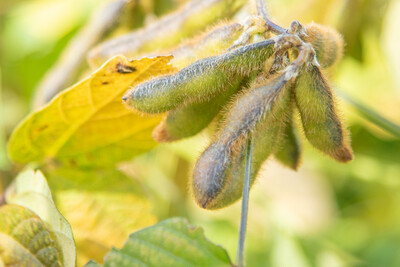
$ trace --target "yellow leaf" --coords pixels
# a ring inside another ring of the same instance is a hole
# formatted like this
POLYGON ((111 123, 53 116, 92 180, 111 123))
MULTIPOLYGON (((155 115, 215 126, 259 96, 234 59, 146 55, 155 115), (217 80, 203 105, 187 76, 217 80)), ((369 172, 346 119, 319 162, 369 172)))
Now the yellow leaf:
POLYGON ((104 192, 89 192, 70 190, 57 192, 60 209, 69 221, 74 231, 78 254, 78 266, 81 266, 92 258, 101 261, 104 256, 112 246, 121 247, 130 233, 139 229, 150 225, 156 223, 156 218, 151 212, 152 206, 145 198, 128 193, 104 192))
POLYGON ((97 170, 83 170, 78 168, 65 167, 49 170, 46 174, 58 207, 71 225, 73 230, 77 249, 77 266, 82 266, 91 259, 101 262, 105 254, 110 250, 112 246, 121 247, 131 232, 155 223, 157 219, 153 211, 154 207, 150 197, 141 183, 127 176, 114 168, 97 170))
POLYGON ((110 165, 120 161, 129 159, 134 156, 149 150, 156 145, 151 136, 152 129, 160 122, 160 116, 145 117, 127 110, 121 101, 121 97, 129 87, 134 86, 154 76, 173 72, 174 68, 168 64, 172 56, 163 56, 130 61, 124 57, 118 56, 111 59, 89 77, 59 94, 45 107, 29 115, 17 128, 12 135, 9 142, 9 155, 15 162, 24 163, 43 160, 47 158, 55 158, 61 161, 79 165, 95 165, 99 166, 110 165))

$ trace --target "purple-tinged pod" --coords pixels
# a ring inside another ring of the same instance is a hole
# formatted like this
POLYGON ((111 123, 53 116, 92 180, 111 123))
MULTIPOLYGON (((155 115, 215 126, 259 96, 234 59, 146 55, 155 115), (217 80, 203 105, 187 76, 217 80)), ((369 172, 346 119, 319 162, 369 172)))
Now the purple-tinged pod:
POLYGON ((288 82, 284 74, 279 77, 250 89, 235 102, 227 112, 225 120, 215 140, 203 153, 199 158, 194 168, 192 184, 193 193, 196 201, 203 209, 217 209, 230 205, 241 197, 243 185, 245 153, 245 144, 251 132, 254 142, 251 182, 253 184, 261 165, 277 147, 283 127, 287 120, 286 108, 290 102, 290 86, 286 86, 288 82))

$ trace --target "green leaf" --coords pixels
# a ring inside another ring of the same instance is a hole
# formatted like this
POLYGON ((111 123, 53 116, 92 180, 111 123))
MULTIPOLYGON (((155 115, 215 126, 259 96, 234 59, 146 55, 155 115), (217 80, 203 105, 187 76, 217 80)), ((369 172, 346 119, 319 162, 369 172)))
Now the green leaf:
POLYGON ((15 162, 22 163, 41 161, 45 159, 56 159, 73 165, 110 166, 120 161, 129 159, 138 154, 148 151, 156 145, 151 136, 152 128, 160 122, 159 116, 145 117, 126 109, 122 103, 121 98, 127 89, 153 76, 168 73, 174 70, 168 63, 172 56, 148 58, 130 61, 126 58, 117 56, 111 59, 98 70, 86 79, 59 94, 46 106, 42 109, 32 113, 21 123, 13 133, 8 144, 9 155, 15 162))
MULTIPOLYGON (((106 255, 104 266, 118 266, 122 267, 127 266, 131 267, 136 266, 161 266, 166 267, 171 266, 175 267, 204 266, 233 266, 233 265, 227 253, 223 248, 212 243, 205 238, 202 229, 191 226, 184 218, 171 218, 132 234, 124 245, 122 249, 114 249, 106 255)), ((85 266, 99 266, 92 262, 90 262, 85 266)))
POLYGON ((30 266, 34 267, 49 266, 55 267, 62 266, 61 255, 60 250, 55 241, 55 237, 42 220, 30 210, 24 207, 16 205, 5 205, 0 208, 0 266, 30 266))
POLYGON ((40 218, 53 233, 56 240, 61 249, 63 257, 63 266, 67 267, 71 266, 75 266, 76 256, 75 242, 74 241, 71 227, 67 221, 57 209, 53 201, 51 193, 44 176, 40 171, 27 170, 18 175, 13 185, 6 191, 6 202, 10 204, 16 204, 29 209, 39 216, 40 218))

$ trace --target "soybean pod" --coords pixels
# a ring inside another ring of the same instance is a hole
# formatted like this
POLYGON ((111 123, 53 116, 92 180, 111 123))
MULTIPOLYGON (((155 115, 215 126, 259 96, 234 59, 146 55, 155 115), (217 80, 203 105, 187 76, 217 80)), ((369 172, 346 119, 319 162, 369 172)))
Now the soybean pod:
POLYGON ((293 105, 291 105, 290 108, 289 120, 285 126, 282 132, 283 137, 282 138, 278 148, 274 155, 276 160, 277 160, 285 166, 290 168, 296 171, 300 163, 302 150, 301 141, 298 131, 294 125, 293 116, 293 105))
POLYGON ((342 36, 336 31, 332 28, 314 23, 310 24, 305 27, 307 36, 302 37, 303 40, 312 44, 316 52, 317 59, 322 69, 323 68, 328 68, 335 65, 341 58, 343 54, 343 50, 344 42, 342 36))
MULTIPOLYGON (((169 112, 165 118, 153 131, 153 138, 159 142, 166 142, 173 141, 192 136, 198 133, 208 125, 232 96, 236 94, 242 88, 248 86, 248 81, 253 79, 238 79, 234 80, 226 85, 226 89, 221 93, 212 98, 206 99, 204 101, 184 104, 169 112)), ((260 17, 251 17, 242 23, 223 24, 218 25, 205 34, 175 49, 170 53, 175 57, 170 61, 174 66, 179 68, 184 67, 193 62, 195 58, 202 58, 220 54, 226 50, 246 31, 259 21, 260 17)))
MULTIPOLYGON (((254 89, 250 89, 233 104, 227 115, 224 123, 215 140, 203 153, 199 158, 194 168, 192 187, 195 199, 200 206, 207 209, 216 209, 229 205, 241 197, 243 184, 245 143, 251 134, 255 140, 253 154, 253 164, 251 180, 252 185, 261 165, 276 148, 282 136, 282 131, 288 119, 290 112, 291 94, 292 82, 301 68, 314 54, 311 45, 304 44, 298 47, 300 55, 278 76, 256 85, 254 89)), ((280 39, 277 45, 281 45, 286 40, 280 39)))
POLYGON ((211 99, 207 100, 204 102, 188 104, 177 108, 169 112, 165 118, 153 131, 153 138, 158 142, 169 142, 192 136, 198 133, 209 125, 209 124, 225 105, 242 87, 246 87, 248 81, 247 79, 242 81, 240 80, 228 85, 229 88, 224 92, 211 99))
POLYGON ((228 89, 226 85, 259 73, 263 69, 266 59, 272 55, 273 51, 274 40, 269 39, 264 41, 244 46, 230 52, 218 56, 206 58, 199 60, 175 74, 157 78, 141 84, 130 90, 127 93, 123 98, 128 105, 140 111, 147 113, 161 113, 175 108, 185 103, 201 102, 214 96, 221 91, 228 89))
POLYGON ((216 140, 207 148, 199 158, 194 169, 192 187, 195 199, 200 206, 207 209, 217 209, 231 204, 240 198, 242 193, 244 169, 245 151, 245 144, 250 133, 254 136, 253 164, 251 180, 251 184, 253 184, 258 171, 261 165, 275 149, 278 142, 281 136, 281 129, 286 120, 286 107, 290 100, 290 90, 286 84, 288 81, 284 74, 277 78, 256 88, 250 90, 238 99, 229 112, 221 130, 217 136, 216 140))
POLYGON ((350 145, 349 135, 338 114, 333 94, 330 86, 328 82, 323 76, 319 67, 313 64, 304 66, 295 82, 295 101, 300 113, 305 135, 309 142, 315 147, 337 160, 343 162, 347 162, 353 159, 353 154, 350 145))

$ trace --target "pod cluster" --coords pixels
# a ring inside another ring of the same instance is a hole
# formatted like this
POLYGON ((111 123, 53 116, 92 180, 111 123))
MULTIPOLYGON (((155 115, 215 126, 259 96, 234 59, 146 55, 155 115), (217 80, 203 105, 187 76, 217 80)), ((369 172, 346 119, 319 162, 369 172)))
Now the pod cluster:
MULTIPOLYGON (((263 162, 272 155, 288 168, 297 169, 301 158, 301 141, 298 128, 302 128, 305 137, 314 147, 338 161, 347 162, 353 158, 349 135, 337 110, 337 105, 330 85, 322 71, 336 64, 341 57, 343 42, 338 33, 330 28, 315 24, 304 27, 296 21, 288 32, 268 39, 257 30, 258 38, 251 38, 245 28, 235 25, 241 32, 237 40, 232 40, 233 49, 226 50, 226 37, 223 50, 228 51, 217 55, 209 56, 196 61, 174 74, 153 79, 143 83, 128 91, 123 99, 128 106, 145 113, 167 113, 164 119, 153 131, 153 138, 159 142, 169 142, 195 135, 205 128, 216 117, 219 121, 219 127, 211 143, 200 156, 194 167, 192 183, 193 195, 200 206, 207 209, 216 209, 224 207, 238 200, 242 193, 246 144, 249 137, 254 139, 252 160, 253 164, 251 180, 252 185, 263 162), (244 40, 251 43, 237 47, 238 40, 244 40), (302 122, 297 122, 296 117, 302 122)), ((215 46, 217 36, 223 36, 217 34, 211 43, 215 46)))

